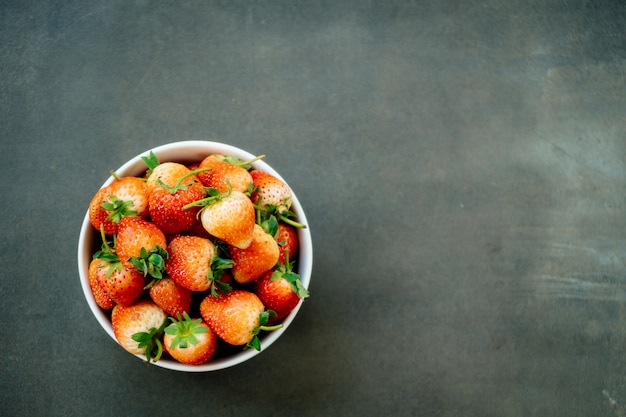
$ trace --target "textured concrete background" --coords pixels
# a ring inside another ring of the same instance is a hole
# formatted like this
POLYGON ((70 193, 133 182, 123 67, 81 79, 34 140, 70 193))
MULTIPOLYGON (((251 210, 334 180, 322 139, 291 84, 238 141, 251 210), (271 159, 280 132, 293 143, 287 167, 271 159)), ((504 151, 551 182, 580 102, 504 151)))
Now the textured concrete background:
POLYGON ((626 205, 626 6, 621 1, 307 1, 44 1, 1 1, 0 10, 0 188, 2 192, 0 242, 0 300, 3 327, 0 360, 0 415, 12 416, 212 415, 217 416, 614 416, 626 413, 626 205), (249 363, 217 373, 189 375, 146 366, 120 349, 98 326, 81 294, 76 263, 77 232, 91 196, 113 170, 135 155, 171 140, 220 140, 261 155, 289 181, 306 209, 316 249, 310 298, 281 340, 249 363))

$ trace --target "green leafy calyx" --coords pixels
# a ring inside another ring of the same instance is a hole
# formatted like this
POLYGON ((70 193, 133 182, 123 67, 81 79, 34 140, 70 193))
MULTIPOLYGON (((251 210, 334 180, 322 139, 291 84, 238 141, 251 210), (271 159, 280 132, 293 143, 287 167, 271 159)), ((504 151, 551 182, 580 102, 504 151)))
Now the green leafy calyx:
POLYGON ((160 162, 156 156, 151 150, 148 157, 144 156, 142 159, 147 167, 148 168, 146 174, 147 177, 149 177, 154 169, 161 164, 160 163, 160 162))
POLYGON ((266 325, 268 324, 270 318, 277 315, 275 311, 271 310, 265 310, 260 313, 259 320, 259 325, 252 330, 252 339, 245 346, 246 349, 251 347, 258 351, 262 350, 261 349, 261 344, 258 335, 261 331, 274 331, 279 329, 283 327, 283 323, 270 326, 266 325))
POLYGON ((275 280, 284 279, 291 284, 292 290, 297 294, 299 298, 303 299, 309 297, 309 291, 305 288, 300 279, 299 275, 291 270, 293 269, 294 261, 290 262, 289 257, 289 252, 287 249, 285 252, 285 264, 279 263, 278 265, 270 277, 271 280, 275 280))
POLYGON ((164 329, 168 322, 166 318, 159 328, 152 328, 147 332, 139 332, 132 335, 132 339, 137 342, 139 348, 145 348, 146 362, 154 361, 155 362, 159 360, 162 354, 162 344, 160 340, 163 333, 164 329))
POLYGON ((109 195, 110 201, 103 201, 100 205, 104 210, 108 212, 107 220, 114 222, 119 224, 123 217, 127 217, 136 216, 137 212, 131 209, 134 203, 130 200, 122 200, 113 195, 109 195))
POLYGON ((222 281, 225 270, 230 269, 234 266, 234 262, 230 259, 222 258, 216 255, 211 258, 210 267, 207 278, 211 284, 211 296, 219 298, 223 295, 229 294, 232 290, 232 288, 229 284, 222 281))
POLYGON ((164 333, 174 336, 169 348, 178 347, 184 349, 190 345, 197 345, 199 342, 196 336, 198 334, 205 333, 209 330, 205 326, 201 326, 202 320, 198 319, 192 320, 186 311, 185 313, 184 311, 182 320, 179 315, 178 319, 170 317, 171 324, 164 329, 164 333))
POLYGON ((162 278, 165 265, 165 260, 168 256, 168 252, 159 245, 155 245, 149 252, 142 246, 139 257, 134 257, 129 259, 130 263, 141 273, 145 276, 149 276, 158 280, 162 278))

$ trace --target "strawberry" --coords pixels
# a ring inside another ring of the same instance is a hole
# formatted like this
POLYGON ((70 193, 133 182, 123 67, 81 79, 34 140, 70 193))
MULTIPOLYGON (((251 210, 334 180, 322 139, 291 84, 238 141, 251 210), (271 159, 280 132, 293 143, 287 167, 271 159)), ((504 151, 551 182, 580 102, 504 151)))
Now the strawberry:
POLYGON ((156 361, 160 358, 162 351, 161 343, 159 339, 167 323, 167 314, 159 307, 150 300, 141 300, 136 303, 127 307, 117 305, 113 308, 111 316, 112 327, 116 339, 123 348, 132 354, 145 355, 148 362, 152 359, 156 361))
POLYGON ((141 296, 146 283, 146 279, 144 275, 133 268, 133 269, 125 267, 119 262, 114 266, 109 266, 108 271, 104 274, 99 276, 99 283, 109 296, 113 300, 118 304, 124 306, 130 306, 141 296))
POLYGON ((251 195, 252 201, 262 209, 266 209, 270 207, 274 208, 279 213, 290 210, 292 203, 292 194, 290 188, 285 182, 273 175, 264 171, 256 170, 251 170, 250 174, 253 180, 253 185, 254 191, 251 195))
POLYGON ((299 243, 297 231, 294 227, 283 222, 278 222, 277 230, 274 236, 279 246, 279 257, 278 262, 285 264, 285 253, 288 251, 291 257, 295 256, 299 247, 299 243))
POLYGON ((168 277, 164 277, 149 287, 149 297, 170 316, 176 317, 190 311, 192 299, 192 291, 179 285, 172 279, 168 277))
POLYGON ((203 319, 219 338, 229 344, 239 346, 244 345, 260 350, 260 342, 257 335, 261 330, 270 331, 279 328, 283 325, 271 326, 265 326, 272 312, 266 311, 261 301, 254 293, 244 290, 233 290, 232 292, 219 298, 209 295, 202 300, 200 306, 200 312, 203 319))
POLYGON ((96 192, 89 205, 89 213, 90 223, 99 231, 103 226, 105 234, 115 234, 119 223, 122 217, 129 216, 134 216, 142 218, 146 217, 148 213, 148 188, 145 182, 138 178, 134 177, 124 177, 113 181, 112 183, 96 192))
POLYGON ((100 276, 105 275, 108 265, 107 261, 100 259, 93 259, 90 263, 88 271, 89 284, 97 305, 106 310, 111 310, 116 304, 105 290, 99 283, 100 276))
POLYGON ((130 269, 134 268, 146 276, 148 275, 159 280, 162 276, 162 272, 164 267, 164 259, 167 258, 167 247, 166 238, 162 231, 154 224, 142 219, 130 217, 124 217, 120 222, 118 229, 116 245, 116 251, 122 265, 130 269))
POLYGON ((164 345, 166 350, 173 358, 182 363, 194 365, 199 365, 205 363, 212 357, 216 350, 217 346, 217 339, 214 332, 200 319, 192 320, 188 314, 184 313, 182 318, 176 319, 170 318, 172 323, 164 329, 164 345))
POLYGON ((308 297, 309 293, 300 280, 299 275, 292 270, 293 266, 293 262, 289 263, 289 252, 286 252, 286 263, 279 263, 278 267, 274 270, 266 273, 254 283, 255 292, 266 308, 276 312, 276 316, 270 318, 269 323, 279 320, 283 318, 296 307, 300 300, 308 297))
POLYGON ((179 285, 192 291, 207 291, 210 287, 210 282, 208 279, 208 274, 210 270, 210 261, 216 252, 215 247, 209 239, 193 236, 187 236, 181 235, 173 238, 170 242, 168 248, 168 258, 165 263, 165 269, 169 276, 179 285))
POLYGON ((201 208, 196 206, 183 209, 186 205, 204 197, 204 192, 196 187, 190 187, 182 189, 177 189, 173 192, 170 190, 160 187, 155 187, 149 195, 149 211, 152 222, 167 235, 175 234, 188 231, 196 224, 196 216, 201 208))
POLYGON ((145 276, 134 269, 123 266, 118 257, 107 241, 105 234, 101 232, 102 242, 101 250, 95 253, 93 257, 94 259, 90 265, 90 271, 92 266, 95 270, 94 273, 97 280, 97 285, 115 304, 119 304, 123 306, 129 306, 135 302, 142 294, 146 281, 145 276))
POLYGON ((215 155, 208 155, 200 164, 199 168, 208 168, 209 170, 198 173, 198 177, 204 186, 217 189, 222 193, 228 192, 229 187, 233 190, 244 192, 248 190, 253 181, 249 172, 241 166, 224 160, 223 156, 215 155))
POLYGON ((256 224, 254 226, 252 241, 248 247, 244 249, 233 247, 229 248, 231 259, 235 262, 232 271, 234 279, 239 283, 244 284, 253 281, 275 266, 279 257, 279 248, 275 239, 260 226, 256 224))
POLYGON ((197 176, 186 166, 182 164, 173 162, 167 162, 160 164, 156 161, 150 162, 146 162, 149 168, 148 175, 146 182, 149 193, 157 187, 174 187, 180 184, 181 179, 185 181, 185 185, 196 188, 202 191, 203 187, 197 176))
POLYGON ((169 256, 165 264, 165 270, 177 284, 192 291, 205 291, 210 289, 216 296, 218 291, 227 293, 231 288, 221 280, 222 270, 232 267, 232 261, 220 258, 216 246, 208 239, 202 237, 181 235, 173 238, 168 247, 169 256))
POLYGON ((201 218, 202 224, 206 231, 212 236, 227 243, 232 246, 240 248, 246 248, 252 240, 252 236, 255 222, 255 210, 253 205, 249 198, 243 193, 238 191, 230 190, 225 193, 220 193, 217 189, 209 188, 208 190, 209 197, 184 206, 187 208, 197 205, 203 206, 201 210, 201 218))

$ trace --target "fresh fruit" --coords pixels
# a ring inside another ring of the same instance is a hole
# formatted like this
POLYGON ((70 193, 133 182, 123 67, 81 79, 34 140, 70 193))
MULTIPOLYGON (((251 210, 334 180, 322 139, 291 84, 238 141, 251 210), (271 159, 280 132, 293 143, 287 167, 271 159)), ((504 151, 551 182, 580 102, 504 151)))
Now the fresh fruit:
POLYGON ((188 314, 184 313, 182 318, 176 319, 170 318, 172 323, 164 329, 164 345, 166 350, 173 358, 182 363, 194 365, 199 365, 207 362, 212 357, 216 350, 217 346, 217 339, 213 331, 200 319, 192 320, 188 314))
POLYGON ((203 198, 207 193, 196 175, 197 171, 192 171, 182 164, 170 163, 155 165, 147 181, 150 185, 149 202, 149 212, 152 222, 167 235, 185 232, 192 228, 196 222, 197 213, 201 208, 193 206, 183 209, 186 205, 203 198))
POLYGON ((99 285, 104 289, 111 299, 121 306, 130 306, 142 295, 143 289, 146 284, 146 279, 143 274, 134 269, 128 268, 119 263, 115 265, 107 267, 107 272, 98 276, 99 285))
POLYGON ((258 278, 264 273, 272 269, 277 263, 279 256, 279 248, 275 239, 270 235, 260 226, 255 223, 254 227, 252 240, 249 246, 243 249, 232 247, 229 250, 231 258, 234 262, 232 273, 234 278, 238 283, 243 284, 250 282, 258 278))
POLYGON ((217 354, 223 357, 233 351, 225 345, 260 348, 259 332, 275 330, 282 326, 281 321, 308 293, 299 278, 296 261, 289 261, 300 249, 298 228, 307 227, 297 222, 297 214, 290 211, 293 198, 289 189, 282 180, 251 169, 251 163, 264 156, 246 162, 226 154, 198 156, 199 160, 172 161, 160 162, 152 152, 144 160, 147 170, 136 177, 118 178, 94 194, 90 202, 89 221, 99 232, 101 247, 93 256, 87 271, 90 289, 97 304, 110 318, 116 340, 129 352, 144 355, 147 362, 158 361, 165 349, 168 358, 186 364, 198 365, 211 360, 217 354))
POLYGON ((285 264, 285 254, 288 250, 289 257, 293 258, 297 253, 299 246, 298 232, 294 227, 280 221, 277 226, 277 230, 274 236, 279 246, 279 257, 278 262, 284 264, 285 264))
POLYGON ((252 201, 262 209, 266 209, 270 206, 274 208, 279 213, 290 210, 292 203, 292 194, 290 188, 284 181, 269 173, 258 170, 251 170, 250 174, 253 180, 253 186, 255 191, 251 194, 252 201))
POLYGON ((96 230, 100 231, 103 226, 105 234, 116 234, 119 223, 123 217, 130 216, 145 218, 148 212, 148 188, 145 182, 138 178, 134 177, 123 177, 125 178, 116 179, 109 185, 99 190, 94 196, 90 202, 89 209, 89 214, 90 222, 96 230))
POLYGON ((124 306, 130 306, 141 296, 146 282, 146 278, 134 268, 126 268, 120 261, 113 248, 106 239, 106 235, 102 233, 102 242, 101 250, 94 254, 90 267, 90 273, 92 267, 98 287, 116 304, 124 306))
POLYGON ((88 270, 89 284, 96 303, 101 308, 107 310, 111 310, 116 304, 99 282, 100 276, 104 276, 108 268, 108 262, 101 259, 93 259, 90 263, 88 270))
POLYGON ((148 221, 136 218, 128 217, 124 217, 120 222, 118 229, 116 245, 116 251, 122 265, 130 269, 134 268, 146 276, 150 276, 158 279, 162 277, 162 272, 164 268, 164 260, 167 256, 167 245, 166 238, 162 231, 155 225, 148 221))
POLYGON ((233 290, 232 292, 219 298, 210 295, 204 298, 200 305, 200 312, 203 319, 219 338, 232 345, 241 346, 241 345, 250 346, 260 351, 260 342, 257 335, 262 330, 270 331, 278 329, 281 325, 271 327, 266 325, 271 313, 267 311, 258 296, 251 292, 244 290, 233 290))
MULTIPOLYGON (((167 162, 155 165, 149 165, 150 169, 148 179, 147 177, 146 184, 150 193, 155 188, 161 186, 161 184, 171 187, 175 186, 181 178, 189 174, 190 170, 185 165, 173 162, 167 162)), ((190 183, 194 180, 201 185, 196 177, 194 178, 190 178, 190 183)))
POLYGON ((194 187, 176 188, 172 190, 161 187, 155 187, 151 192, 149 196, 149 211, 151 220, 164 234, 169 235, 185 232, 191 229, 196 222, 196 217, 201 207, 193 206, 187 209, 183 209, 186 205, 204 197, 204 191, 194 187))
POLYGON ((232 246, 239 248, 246 248, 251 243, 255 222, 255 210, 253 205, 248 196, 238 191, 229 191, 225 193, 221 193, 215 189, 208 189, 209 196, 208 197, 195 203, 194 205, 205 205, 201 210, 201 218, 202 224, 205 229, 210 235, 227 243, 232 246))
POLYGON ((198 173, 198 177, 205 187, 215 188, 222 193, 228 192, 229 188, 236 191, 245 192, 248 190, 253 181, 249 172, 242 167, 233 163, 223 160, 223 156, 213 154, 206 157, 200 164, 199 168, 206 168, 209 170, 198 173))
POLYGON ((210 289, 213 282, 213 276, 211 270, 211 264, 212 260, 217 254, 214 244, 208 239, 202 237, 181 235, 173 238, 170 242, 168 248, 168 258, 165 264, 165 269, 168 275, 179 285, 192 291, 202 292, 210 289))
POLYGON ((168 277, 164 277, 149 287, 149 292, 150 298, 170 316, 176 317, 190 311, 192 299, 192 291, 179 285, 172 279, 168 277))
POLYGON ((308 297, 309 293, 302 283, 298 274, 293 271, 293 262, 289 262, 289 251, 286 254, 286 263, 280 263, 275 270, 266 272, 263 276, 254 282, 255 292, 266 308, 275 311, 276 315, 270 318, 269 323, 282 319, 296 307, 300 300, 308 297))
POLYGON ((142 300, 128 307, 124 307, 120 305, 116 305, 112 310, 111 319, 113 331, 116 339, 123 348, 132 354, 145 355, 148 361, 152 359, 157 360, 161 357, 162 347, 160 339, 164 328, 167 323, 167 314, 159 307, 151 301, 146 300, 142 300))

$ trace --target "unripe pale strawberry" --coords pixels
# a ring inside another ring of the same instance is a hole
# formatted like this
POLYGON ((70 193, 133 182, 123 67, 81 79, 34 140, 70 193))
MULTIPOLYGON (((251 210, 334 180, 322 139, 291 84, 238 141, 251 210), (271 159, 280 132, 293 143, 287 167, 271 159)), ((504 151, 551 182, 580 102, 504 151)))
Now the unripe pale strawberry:
POLYGON ((159 329, 162 329, 166 323, 167 315, 163 310, 151 301, 146 300, 142 300, 128 307, 117 305, 113 308, 111 318, 113 331, 117 341, 124 349, 133 354, 137 354, 142 355, 146 353, 151 356, 151 350, 154 346, 147 341, 152 337, 140 337, 147 335, 158 337, 159 329), (142 347, 142 342, 135 339, 142 339, 147 342, 142 347))
POLYGON ((232 246, 239 248, 247 248, 252 240, 255 222, 255 212, 253 204, 246 195, 238 191, 231 191, 214 202, 207 205, 202 209, 201 216, 202 225, 208 233, 218 239, 222 240, 232 246))

